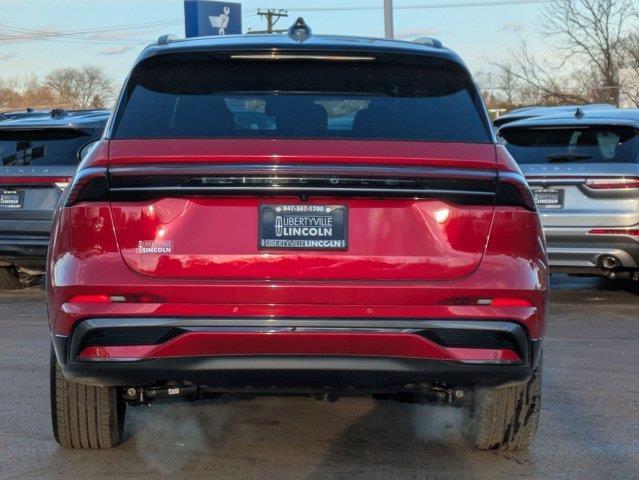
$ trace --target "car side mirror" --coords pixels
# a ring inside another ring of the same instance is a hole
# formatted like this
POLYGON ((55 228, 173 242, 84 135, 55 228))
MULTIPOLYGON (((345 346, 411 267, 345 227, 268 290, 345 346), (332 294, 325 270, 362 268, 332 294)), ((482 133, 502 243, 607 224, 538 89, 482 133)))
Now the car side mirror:
POLYGON ((88 154, 98 141, 97 139, 88 142, 85 144, 78 150, 77 155, 77 159, 78 163, 83 160, 86 156, 88 154))

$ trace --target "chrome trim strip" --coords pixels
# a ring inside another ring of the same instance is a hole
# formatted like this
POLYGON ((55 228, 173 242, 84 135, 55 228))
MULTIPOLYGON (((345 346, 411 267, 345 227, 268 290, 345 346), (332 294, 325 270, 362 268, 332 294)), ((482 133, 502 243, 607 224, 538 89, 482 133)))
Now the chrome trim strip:
POLYGON ((202 186, 193 187, 183 186, 176 186, 174 187, 114 187, 110 188, 110 192, 169 192, 174 191, 189 192, 222 192, 226 193, 233 192, 263 192, 270 193, 281 192, 295 194, 295 195, 306 192, 315 193, 351 194, 356 193, 369 194, 402 195, 418 196, 423 195, 465 195, 487 197, 493 197, 496 193, 467 190, 424 189, 358 188, 348 187, 342 188, 320 187, 290 187, 274 186, 244 187, 234 186, 230 187, 208 186, 210 187, 202 186))
POLYGON ((109 167, 109 177, 127 176, 164 175, 168 176, 177 175, 234 175, 276 175, 285 174, 332 175, 345 174, 349 175, 394 176, 412 178, 417 177, 459 179, 496 180, 497 176, 496 170, 440 168, 436 167, 402 167, 382 165, 367 165, 363 166, 336 164, 309 165, 297 164, 220 163, 203 165, 193 164, 183 165, 169 164, 154 166, 109 167))

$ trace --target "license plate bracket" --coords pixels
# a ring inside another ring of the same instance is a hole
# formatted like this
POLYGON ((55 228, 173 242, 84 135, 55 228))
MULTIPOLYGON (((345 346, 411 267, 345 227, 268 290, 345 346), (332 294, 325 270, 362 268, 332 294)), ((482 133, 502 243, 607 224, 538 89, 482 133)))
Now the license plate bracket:
POLYGON ((564 205, 564 189, 542 188, 532 189, 533 198, 536 204, 539 209, 562 209, 564 205))
POLYGON ((259 232, 258 249, 329 250, 344 250, 348 248, 347 229, 347 205, 308 205, 304 204, 284 205, 269 204, 259 206, 258 221, 259 232))
POLYGON ((18 209, 22 208, 24 199, 24 191, 18 190, 6 189, 2 189, 0 192, 0 209, 18 209))

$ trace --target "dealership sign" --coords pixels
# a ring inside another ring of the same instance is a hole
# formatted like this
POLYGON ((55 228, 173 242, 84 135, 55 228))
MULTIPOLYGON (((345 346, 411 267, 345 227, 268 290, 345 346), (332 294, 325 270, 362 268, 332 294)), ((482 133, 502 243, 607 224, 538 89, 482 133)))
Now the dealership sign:
POLYGON ((237 3, 203 0, 185 0, 184 4, 185 14, 185 31, 186 37, 191 37, 217 35, 242 34, 241 4, 237 3))

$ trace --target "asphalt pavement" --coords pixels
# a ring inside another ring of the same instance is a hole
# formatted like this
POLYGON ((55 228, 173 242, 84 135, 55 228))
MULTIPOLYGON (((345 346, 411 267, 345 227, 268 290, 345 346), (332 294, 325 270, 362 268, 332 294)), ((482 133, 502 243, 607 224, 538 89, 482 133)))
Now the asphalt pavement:
POLYGON ((195 403, 129 408, 125 441, 120 447, 109 451, 67 451, 54 442, 50 425, 48 378, 49 341, 42 287, 11 293, 0 293, 0 479, 233 479, 436 479, 440 480, 501 479, 639 479, 639 285, 595 279, 576 279, 555 275, 544 354, 543 403, 539 433, 530 451, 518 453, 472 451, 462 440, 456 427, 460 412, 455 408, 411 405, 360 398, 344 399, 332 403, 303 398, 224 399, 195 403))

